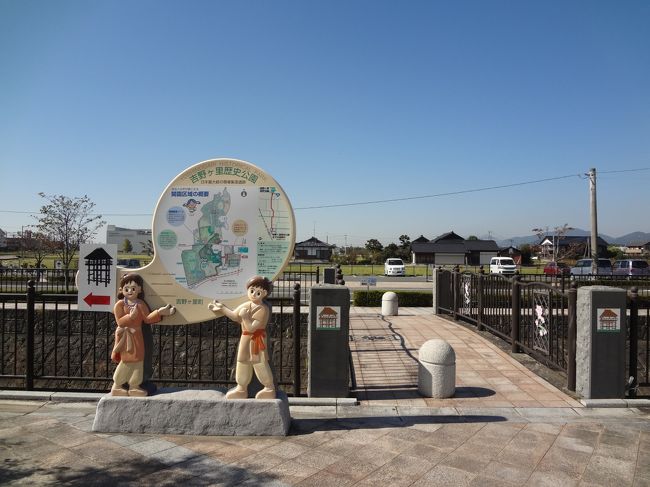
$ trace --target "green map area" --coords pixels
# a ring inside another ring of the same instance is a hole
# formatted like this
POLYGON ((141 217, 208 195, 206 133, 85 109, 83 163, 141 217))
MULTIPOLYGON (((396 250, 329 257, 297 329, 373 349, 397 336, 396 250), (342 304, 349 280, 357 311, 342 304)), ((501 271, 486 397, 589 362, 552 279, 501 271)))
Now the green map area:
POLYGON ((221 245, 224 231, 227 227, 226 218, 231 206, 231 198, 226 188, 221 192, 214 195, 212 200, 201 206, 202 215, 198 222, 197 228, 193 232, 194 242, 192 248, 181 252, 181 258, 185 273, 186 282, 189 287, 193 287, 203 282, 240 266, 241 256, 233 245, 221 245))

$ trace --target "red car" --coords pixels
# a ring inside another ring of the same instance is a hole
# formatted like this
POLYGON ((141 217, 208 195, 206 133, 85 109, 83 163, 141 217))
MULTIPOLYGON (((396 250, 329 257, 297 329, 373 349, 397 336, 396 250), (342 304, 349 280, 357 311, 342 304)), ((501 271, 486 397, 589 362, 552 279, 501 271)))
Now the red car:
POLYGON ((550 262, 544 267, 543 271, 545 275, 557 276, 562 275, 570 275, 570 269, 568 265, 562 262, 550 262))

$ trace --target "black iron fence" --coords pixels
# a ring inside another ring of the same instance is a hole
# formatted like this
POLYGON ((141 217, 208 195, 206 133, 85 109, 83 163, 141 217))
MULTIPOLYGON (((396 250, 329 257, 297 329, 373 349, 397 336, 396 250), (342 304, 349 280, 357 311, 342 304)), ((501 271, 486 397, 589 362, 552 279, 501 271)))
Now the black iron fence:
MULTIPOLYGON (((112 313, 83 312, 76 309, 77 295, 39 294, 33 284, 26 294, 0 294, 0 387, 48 390, 106 391, 110 386, 115 365, 110 360, 116 324, 112 313)), ((240 329, 224 317, 197 324, 175 326, 153 325, 153 381, 162 386, 227 386, 234 383, 234 372, 240 329)), ((292 292, 285 298, 276 298, 267 331, 272 368, 279 387, 290 394, 301 395, 306 384, 306 355, 307 315, 301 312, 301 285, 294 280, 291 284, 292 292)), ((277 286, 283 290, 289 286, 290 276, 277 286)))
POLYGON ((27 281, 34 281, 36 289, 40 293, 76 293, 77 289, 75 283, 76 269, 63 270, 42 268, 22 268, 18 269, 6 268, 0 268, 0 293, 27 293, 27 281))
POLYGON ((567 385, 570 390, 575 390, 575 363, 576 287, 565 293, 558 287, 546 283, 521 281, 518 276, 510 278, 499 275, 488 275, 439 269, 437 279, 437 295, 438 311, 450 313, 456 319, 465 321, 476 326, 478 330, 486 330, 498 336, 511 345, 513 352, 523 351, 546 365, 562 370, 567 374, 567 385))
POLYGON ((628 363, 629 377, 634 378, 632 383, 630 383, 629 396, 635 397, 641 388, 644 395, 648 395, 650 386, 650 299, 641 295, 640 289, 635 286, 628 293, 628 331, 629 335, 628 346, 628 363))
MULTIPOLYGON (((36 290, 40 295, 48 293, 55 294, 70 293, 77 294, 77 288, 75 282, 77 269, 62 270, 42 268, 22 268, 18 269, 0 268, 0 293, 27 293, 27 284, 30 280, 34 282, 36 290)), ((273 300, 286 299, 292 299, 292 287, 295 282, 300 282, 304 290, 308 289, 314 284, 318 284, 320 271, 318 266, 303 269, 299 267, 294 271, 284 271, 274 282, 274 290, 272 296, 273 300)))
POLYGON ((577 288, 584 285, 605 285, 628 289, 627 329, 629 336, 628 343, 627 364, 631 381, 628 393, 632 397, 642 388, 648 396, 650 385, 650 279, 644 278, 627 279, 616 276, 582 276, 574 279, 560 276, 520 275, 509 277, 479 273, 462 272, 457 268, 453 270, 437 269, 436 294, 438 311, 450 314, 456 319, 473 324, 480 330, 487 330, 510 344, 513 352, 522 350, 544 364, 562 371, 567 375, 567 388, 575 391, 576 314, 577 288))

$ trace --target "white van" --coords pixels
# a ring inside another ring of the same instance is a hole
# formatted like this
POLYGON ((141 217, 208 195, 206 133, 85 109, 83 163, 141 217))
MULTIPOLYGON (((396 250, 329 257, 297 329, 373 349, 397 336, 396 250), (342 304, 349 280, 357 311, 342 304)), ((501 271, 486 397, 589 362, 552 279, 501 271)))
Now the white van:
POLYGON ((493 274, 514 275, 517 269, 517 267, 513 259, 509 257, 493 257, 490 262, 490 273, 493 274))
POLYGON ((402 259, 396 258, 390 258, 385 261, 385 265, 384 274, 386 276, 405 276, 405 266, 402 259))

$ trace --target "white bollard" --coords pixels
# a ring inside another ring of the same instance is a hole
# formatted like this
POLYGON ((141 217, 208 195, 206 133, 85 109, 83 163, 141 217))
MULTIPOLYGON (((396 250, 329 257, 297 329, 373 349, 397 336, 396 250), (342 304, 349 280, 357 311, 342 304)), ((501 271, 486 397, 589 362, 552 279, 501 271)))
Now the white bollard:
POLYGON ((382 295, 382 310, 381 312, 382 316, 398 316, 398 297, 396 293, 392 292, 387 292, 382 295))
POLYGON ((455 352, 448 342, 440 339, 434 339, 426 341, 419 350, 418 390, 420 394, 426 397, 437 398, 448 398, 453 396, 455 392, 455 352))

